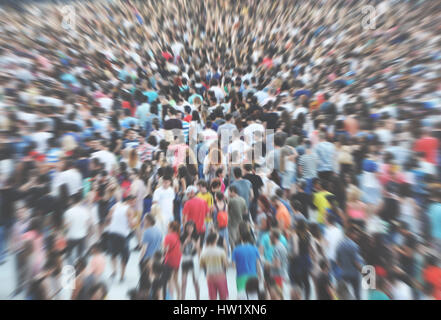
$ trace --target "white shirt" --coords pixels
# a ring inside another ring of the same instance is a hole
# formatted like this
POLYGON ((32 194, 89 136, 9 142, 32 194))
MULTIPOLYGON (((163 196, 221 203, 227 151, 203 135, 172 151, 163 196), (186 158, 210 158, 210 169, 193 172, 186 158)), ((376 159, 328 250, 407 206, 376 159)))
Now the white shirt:
POLYGON ((326 253, 329 260, 331 260, 335 261, 336 259, 336 251, 338 246, 340 242, 344 237, 344 233, 343 232, 339 227, 335 226, 328 226, 325 231, 326 249, 326 253))
POLYGON ((72 169, 57 173, 53 181, 52 186, 52 193, 54 196, 58 196, 60 186, 66 183, 69 195, 71 196, 79 192, 82 188, 82 176, 80 172, 76 169, 72 168, 72 169))
POLYGON ((304 107, 303 106, 301 107, 297 107, 294 112, 293 115, 293 119, 296 120, 301 113, 305 114, 309 111, 304 107))
POLYGON ((88 208, 80 204, 78 204, 68 209, 65 213, 65 221, 68 227, 67 230, 67 238, 72 240, 81 239, 87 236, 88 227, 91 225, 91 213, 88 208))
POLYGON ((243 155, 247 149, 248 150, 250 148, 248 144, 245 142, 239 139, 238 139, 234 141, 228 146, 228 154, 232 155, 236 150, 240 155, 243 155))
POLYGON ((214 87, 210 87, 209 91, 213 91, 216 97, 218 103, 225 98, 225 94, 223 90, 220 87, 216 86, 212 86, 214 87))
POLYGON ((262 132, 262 135, 265 131, 265 129, 263 125, 258 123, 253 123, 249 125, 243 131, 247 142, 252 145, 254 141, 254 136, 253 138, 254 133, 259 131, 262 132))
POLYGON ((174 219, 173 210, 173 201, 175 197, 175 193, 172 187, 165 189, 162 186, 155 190, 155 191, 153 195, 153 202, 155 202, 158 204, 161 211, 162 219, 164 223, 168 223, 174 219))
POLYGON ((183 44, 179 42, 176 42, 172 44, 171 48, 174 56, 177 57, 175 56, 180 56, 180 53, 183 48, 184 48, 183 44))
POLYGON ((36 144, 37 146, 36 151, 40 153, 45 153, 47 148, 48 148, 47 142, 53 135, 52 133, 40 131, 32 134, 32 139, 36 144))
POLYGON ((109 110, 110 112, 114 102, 113 99, 112 99, 108 97, 101 97, 103 98, 99 98, 98 101, 101 107, 102 108, 106 110, 108 112, 109 110))
POLYGON ((106 231, 120 235, 126 238, 130 234, 131 230, 129 223, 128 216, 127 218, 127 213, 129 206, 120 202, 115 204, 112 216, 111 221, 106 231))
POLYGON ((211 129, 205 129, 202 133, 202 134, 204 141, 210 144, 212 142, 217 139, 218 135, 217 135, 216 131, 215 131, 211 129))
POLYGON ((96 158, 102 163, 105 165, 105 170, 110 173, 114 167, 115 166, 117 165, 117 161, 115 155, 112 153, 106 150, 101 150, 92 154, 92 158, 96 158))

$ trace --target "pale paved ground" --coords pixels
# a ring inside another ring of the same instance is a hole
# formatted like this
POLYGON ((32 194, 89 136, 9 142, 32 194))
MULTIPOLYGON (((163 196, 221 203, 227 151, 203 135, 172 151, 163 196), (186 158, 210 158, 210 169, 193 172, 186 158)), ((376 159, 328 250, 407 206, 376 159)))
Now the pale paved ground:
MULTIPOLYGON (((108 261, 104 275, 109 290, 108 299, 113 300, 128 299, 127 293, 130 289, 135 288, 139 279, 139 271, 138 266, 139 256, 139 252, 132 252, 127 267, 125 281, 121 283, 119 281, 119 275, 112 280, 110 277, 112 271, 110 257, 108 261)), ((9 255, 6 263, 0 266, 0 300, 11 299, 11 294, 15 287, 15 262, 13 257, 9 255)), ((230 299, 236 299, 237 297, 235 278, 235 270, 230 268, 227 273, 227 277, 230 299)), ((201 293, 200 292, 201 299, 208 299, 208 291, 205 276, 196 268, 196 276, 198 276, 201 293)), ((187 283, 187 288, 186 299, 190 300, 194 300, 196 297, 191 277, 189 277, 187 283)), ((25 299, 24 295, 20 294, 12 299, 25 299)), ((133 241, 131 247, 135 247, 133 241)))
MULTIPOLYGON (((135 288, 139 279, 139 271, 138 266, 139 256, 139 252, 132 252, 127 266, 125 282, 120 283, 118 276, 111 280, 110 276, 112 271, 111 266, 110 259, 109 257, 104 276, 109 289, 108 298, 110 300, 119 300, 128 299, 127 293, 130 289, 135 288)), ((12 298, 11 295, 15 287, 15 262, 12 256, 9 255, 6 263, 0 266, 0 300, 13 299, 25 299, 24 295, 22 294, 12 298)), ((229 268, 227 274, 227 278, 230 300, 237 300, 237 295, 235 277, 236 273, 234 269, 229 268)), ((199 280, 200 289, 201 291, 201 299, 208 299, 208 291, 205 276, 196 265, 196 275, 199 280)), ((194 300, 196 297, 191 277, 189 277, 187 283, 187 287, 186 300, 194 300)), ((289 289, 285 288, 285 298, 289 298, 289 289)), ((315 299, 314 289, 312 291, 312 299, 315 299)), ((366 292, 362 292, 362 297, 366 298, 366 292)), ((130 247, 135 247, 133 241, 130 247)), ((66 293, 66 299, 70 294, 66 293)))

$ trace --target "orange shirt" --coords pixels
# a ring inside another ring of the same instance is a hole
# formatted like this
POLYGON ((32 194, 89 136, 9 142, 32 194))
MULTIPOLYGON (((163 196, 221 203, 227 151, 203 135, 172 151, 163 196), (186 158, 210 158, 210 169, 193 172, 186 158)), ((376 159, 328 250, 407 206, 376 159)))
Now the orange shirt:
POLYGON ((276 215, 276 219, 278 223, 280 229, 284 230, 290 227, 291 225, 291 217, 288 210, 287 209, 283 204, 279 204, 281 205, 277 208, 276 215))

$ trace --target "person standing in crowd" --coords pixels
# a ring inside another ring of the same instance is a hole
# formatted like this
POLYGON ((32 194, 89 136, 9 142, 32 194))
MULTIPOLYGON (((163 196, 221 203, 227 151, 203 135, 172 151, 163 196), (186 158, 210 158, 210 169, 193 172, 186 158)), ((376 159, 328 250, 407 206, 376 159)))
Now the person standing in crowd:
MULTIPOLYGON (((179 301, 180 293, 178 281, 178 273, 181 260, 182 257, 181 244, 179 233, 179 224, 175 221, 169 222, 168 232, 164 239, 164 245, 165 253, 164 257, 165 273, 165 278, 168 280, 170 296, 176 293, 176 295, 179 301)), ((164 290, 164 296, 166 295, 164 290)))
POLYGON ((226 275, 226 269, 228 265, 226 253, 224 250, 216 245, 219 236, 215 233, 210 233, 207 237, 205 246, 202 250, 200 258, 200 266, 206 275, 210 301, 211 300, 221 300, 226 300, 228 297, 228 289, 226 275))
POLYGON ((252 244, 251 234, 247 233, 240 233, 240 244, 233 249, 232 257, 232 261, 236 269, 236 281, 238 296, 240 299, 245 293, 246 285, 249 279, 260 276, 260 255, 257 247, 252 244))
POLYGON ((233 248, 239 240, 239 226, 240 222, 244 220, 248 212, 245 200, 240 196, 238 195, 238 191, 235 186, 231 186, 229 189, 228 215, 228 227, 229 243, 233 248))
POLYGON ((152 205, 157 204, 159 209, 160 214, 162 221, 161 227, 163 232, 166 232, 167 226, 169 222, 173 221, 174 217, 173 210, 173 202, 175 198, 175 192, 172 186, 172 178, 168 176, 162 177, 162 182, 161 186, 154 191, 152 201, 152 205))
POLYGON ((361 270, 363 263, 362 258, 360 254, 360 249, 357 243, 357 229, 353 226, 349 226, 346 231, 345 236, 338 246, 336 254, 336 260, 337 264, 341 271, 342 280, 347 281, 351 286, 353 290, 355 298, 360 301, 361 274, 361 270))
POLYGON ((206 230, 205 221, 210 211, 206 201, 196 196, 198 191, 197 187, 193 186, 189 186, 186 191, 187 199, 184 205, 182 213, 183 217, 183 225, 185 225, 189 222, 193 222, 195 226, 196 230, 195 231, 198 236, 199 241, 202 246, 206 230))
POLYGON ((128 237, 136 223, 134 219, 134 213, 135 197, 130 195, 129 195, 122 200, 116 203, 111 209, 107 217, 108 223, 107 229, 108 235, 110 252, 112 257, 112 262, 113 268, 112 277, 116 276, 117 268, 117 257, 120 256, 121 262, 121 273, 120 282, 124 281, 125 272, 128 260, 129 260, 130 252, 128 241, 128 237))

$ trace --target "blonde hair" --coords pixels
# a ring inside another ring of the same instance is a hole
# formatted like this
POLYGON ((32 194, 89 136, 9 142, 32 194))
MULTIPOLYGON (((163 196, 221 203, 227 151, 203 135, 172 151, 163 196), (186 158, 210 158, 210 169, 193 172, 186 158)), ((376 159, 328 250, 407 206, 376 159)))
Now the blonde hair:
POLYGON ((62 150, 66 152, 71 151, 77 148, 77 144, 73 136, 69 135, 64 136, 61 143, 62 147, 62 150))
POLYGON ((131 168, 136 168, 137 165, 139 160, 139 157, 136 149, 132 149, 129 151, 128 160, 128 166, 131 168))

